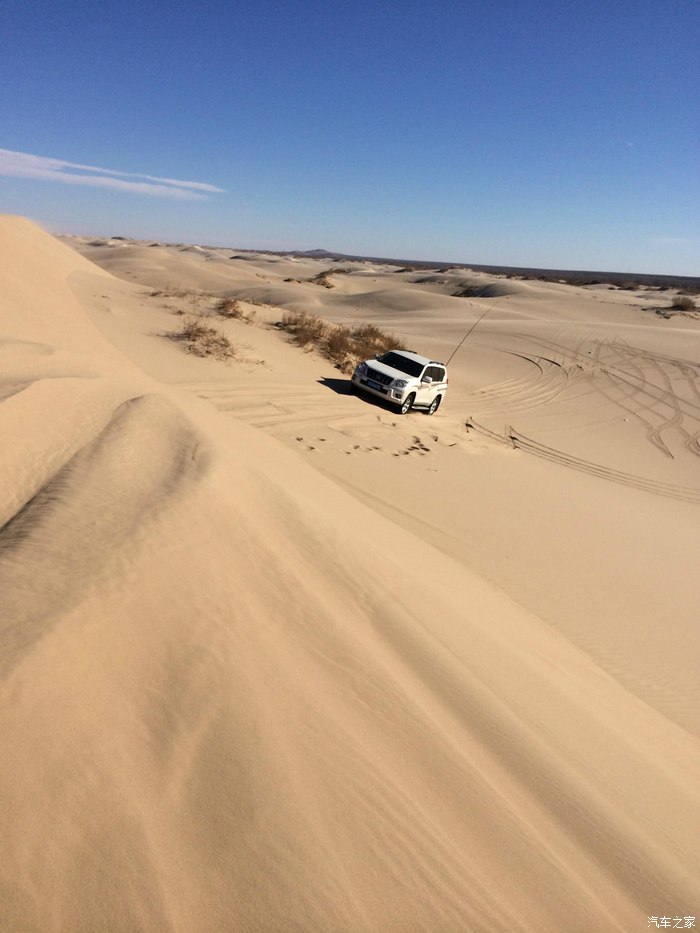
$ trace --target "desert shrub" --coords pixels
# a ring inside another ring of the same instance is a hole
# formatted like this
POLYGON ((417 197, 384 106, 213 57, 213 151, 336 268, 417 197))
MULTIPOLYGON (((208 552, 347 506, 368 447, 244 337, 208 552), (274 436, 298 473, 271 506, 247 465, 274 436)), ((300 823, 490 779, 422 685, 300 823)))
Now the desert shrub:
POLYGON ((391 349, 403 349, 403 344, 392 334, 385 333, 375 326, 370 324, 357 326, 350 331, 353 347, 353 355, 361 359, 365 359, 378 354, 386 352, 391 349))
POLYGON ((458 289, 451 294, 455 297, 465 298, 472 297, 476 297, 480 296, 483 290, 483 285, 479 285, 478 283, 470 283, 468 284, 462 283, 458 289))
POLYGON ((339 331, 345 338, 345 342, 337 338, 337 344, 341 349, 336 355, 329 346, 327 354, 338 366, 344 372, 351 372, 359 361, 379 355, 393 349, 403 349, 404 345, 395 335, 384 332, 371 323, 350 328, 339 327, 339 331))
POLYGON ((298 310, 290 310, 283 313, 281 327, 292 334, 294 342, 298 345, 304 347, 310 344, 320 346, 326 336, 329 326, 327 322, 317 316, 298 310))
POLYGON ((347 270, 340 268, 330 268, 319 273, 307 281, 313 283, 329 289, 335 287, 333 282, 330 280, 330 276, 333 275, 345 274, 347 270))
POLYGON ((354 347, 351 335, 347 328, 342 327, 332 328, 326 339, 325 346, 322 348, 332 360, 340 362, 349 357, 353 352, 354 347))
POLYGON ((372 324, 362 324, 351 328, 350 333, 354 340, 364 342, 373 342, 382 341, 385 336, 381 330, 372 324))
POLYGON ((183 324, 181 331, 174 334, 175 338, 183 341, 187 352, 202 357, 212 357, 219 360, 227 360, 233 358, 236 354, 236 349, 228 337, 216 328, 205 323, 200 319, 187 319, 183 324))
MULTIPOLYGON (((215 313, 224 318, 241 320, 247 324, 253 323, 257 314, 256 308, 245 313, 239 299, 231 298, 221 298, 215 307, 215 313)), ((248 303, 263 304, 262 302, 258 302, 248 301, 248 303)))
POLYGON ((295 310, 285 312, 279 327, 289 332, 297 345, 305 347, 314 347, 331 360, 343 371, 348 372, 361 360, 369 358, 392 349, 400 349, 404 346, 394 335, 388 334, 371 324, 358 325, 351 327, 337 325, 302 311, 295 310))
POLYGON ((674 310, 681 311, 691 311, 696 309, 695 303, 692 297, 688 295, 678 295, 674 300, 671 306, 674 310))
POLYGON ((218 315, 227 318, 239 319, 243 317, 243 312, 239 300, 232 298, 222 298, 217 304, 215 310, 218 315))

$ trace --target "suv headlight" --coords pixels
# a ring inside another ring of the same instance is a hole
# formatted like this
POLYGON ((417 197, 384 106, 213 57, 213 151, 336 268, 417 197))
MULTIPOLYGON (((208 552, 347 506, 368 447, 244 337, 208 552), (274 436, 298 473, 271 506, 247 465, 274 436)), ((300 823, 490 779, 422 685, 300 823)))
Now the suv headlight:
POLYGON ((365 375, 367 374, 367 366, 365 362, 360 362, 355 371, 356 374, 365 375))
POLYGON ((397 388, 404 388, 408 384, 408 380, 398 379, 392 382, 392 387, 397 388))

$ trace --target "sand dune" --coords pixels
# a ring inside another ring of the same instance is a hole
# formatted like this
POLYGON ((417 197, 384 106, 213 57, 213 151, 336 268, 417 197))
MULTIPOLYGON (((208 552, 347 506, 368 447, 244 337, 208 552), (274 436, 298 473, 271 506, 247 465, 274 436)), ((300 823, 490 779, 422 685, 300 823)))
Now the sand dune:
POLYGON ((698 642, 694 548, 700 493, 697 479, 700 348, 695 320, 659 320, 636 295, 522 283, 485 320, 451 368, 449 400, 435 417, 399 416, 348 394, 345 380, 326 360, 294 348, 274 325, 282 310, 260 307, 254 323, 218 322, 242 350, 233 365, 188 356, 168 334, 182 310, 207 312, 189 296, 153 295, 167 283, 217 294, 244 294, 259 274, 292 305, 308 300, 332 320, 380 322, 443 360, 484 306, 428 290, 389 268, 340 275, 333 289, 284 281, 328 268, 319 260, 230 260, 235 251, 186 252, 119 241, 60 243, 27 221, 0 219, 2 333, 0 555, 2 674, 0 681, 0 927, 9 930, 231 930, 416 931, 641 929, 650 915, 694 916, 698 906, 698 642))

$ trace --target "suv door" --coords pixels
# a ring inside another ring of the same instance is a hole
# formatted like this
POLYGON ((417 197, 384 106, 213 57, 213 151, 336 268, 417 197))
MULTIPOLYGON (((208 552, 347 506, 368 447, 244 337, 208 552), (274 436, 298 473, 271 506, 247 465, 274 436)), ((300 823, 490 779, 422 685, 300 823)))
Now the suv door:
POLYGON ((416 393, 416 405, 429 406, 434 398, 437 391, 436 383, 437 367, 427 366, 421 376, 421 382, 419 387, 416 393), (429 377, 433 381, 428 384, 422 382, 425 377, 429 377))

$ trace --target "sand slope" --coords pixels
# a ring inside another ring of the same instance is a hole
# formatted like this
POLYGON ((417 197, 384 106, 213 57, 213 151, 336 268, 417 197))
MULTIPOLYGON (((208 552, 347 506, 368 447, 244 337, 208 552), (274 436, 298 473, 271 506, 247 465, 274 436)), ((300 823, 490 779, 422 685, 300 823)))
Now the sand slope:
MULTIPOLYGON (((535 553, 547 519, 535 511, 543 475, 554 499, 573 489, 585 513, 600 494, 610 523, 645 510, 652 521, 671 508, 668 534, 695 521, 697 504, 629 486, 594 486, 600 478, 515 450, 519 471, 506 446, 464 429, 462 414, 479 388, 460 378, 445 416, 397 427, 391 414, 346 396, 330 365, 290 348, 276 330, 232 322, 229 331, 248 343, 249 362, 232 366, 192 359, 158 335, 168 312, 143 286, 117 281, 24 220, 2 217, 0 247, 8 271, 0 285, 3 367, 0 565, 2 672, 0 684, 0 926, 12 930, 545 930, 639 929, 651 913, 693 914, 698 903, 698 752, 695 696, 665 685, 670 714, 633 673, 656 649, 653 610, 641 615, 651 632, 649 645, 618 632, 633 688, 604 662, 609 647, 594 623, 582 647, 584 612, 543 619, 555 606, 542 579, 522 600, 502 554, 485 569, 467 545, 469 511, 446 507, 446 493, 467 473, 487 499, 474 510, 474 529, 484 543, 483 563, 510 546, 503 528, 486 529, 489 500, 513 482, 524 503, 511 509, 508 530, 521 528, 525 510, 535 553)), ((523 370, 490 390, 494 429, 510 396, 522 398, 530 364, 518 358, 523 370)), ((680 658, 689 625, 665 618, 667 644, 680 658)), ((456 319, 425 340, 446 344, 463 322, 456 319)), ((494 320, 491 339, 513 341, 505 315, 494 320)), ((523 430, 538 426, 539 412, 524 408, 523 430)), ((549 577, 566 564, 553 546, 549 577)), ((407 313, 401 330, 426 327, 407 313)))

